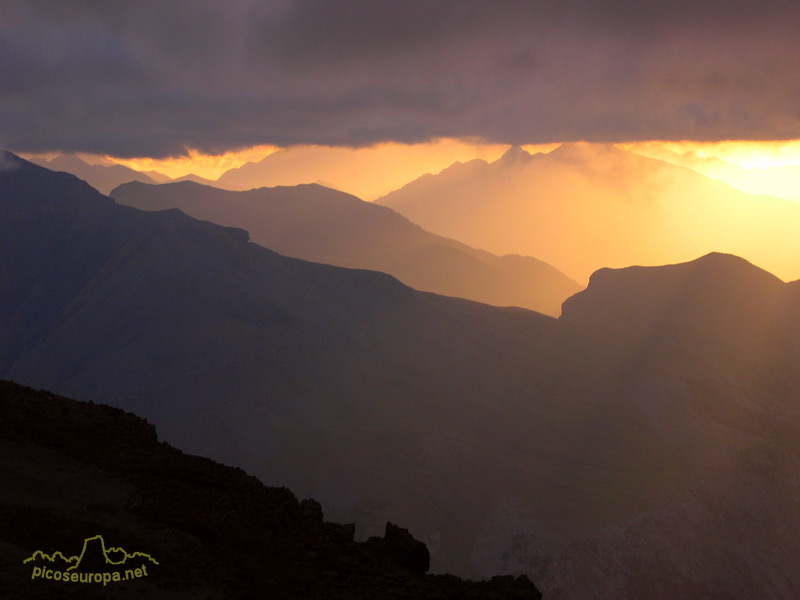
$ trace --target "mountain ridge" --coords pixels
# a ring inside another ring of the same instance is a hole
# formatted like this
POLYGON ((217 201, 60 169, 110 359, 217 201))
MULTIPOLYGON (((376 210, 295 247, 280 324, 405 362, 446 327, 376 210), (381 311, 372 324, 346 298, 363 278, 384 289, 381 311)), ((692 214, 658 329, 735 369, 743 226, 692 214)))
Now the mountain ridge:
POLYGON ((158 186, 130 183, 114 189, 111 194, 118 203, 146 210, 153 210, 176 207, 195 217, 222 224, 248 228, 255 242, 289 256, 351 268, 365 268, 389 273, 404 283, 418 289, 503 306, 515 305, 557 316, 564 299, 581 288, 550 265, 531 257, 499 256, 471 248, 454 240, 431 234, 388 208, 365 202, 354 196, 315 184, 261 188, 240 192, 234 192, 192 183, 175 183, 158 186))
POLYGON ((156 172, 151 175, 118 164, 108 165, 91 165, 75 155, 60 155, 50 160, 36 159, 31 161, 41 166, 56 171, 68 172, 86 181, 103 194, 107 194, 114 188, 129 181, 137 181, 154 184, 159 183, 158 179, 163 180, 166 176, 156 172))
POLYGON ((713 251, 735 254, 762 265, 785 279, 796 279, 800 270, 800 261, 785 249, 792 247, 794 232, 800 228, 800 205, 790 200, 747 194, 688 168, 604 144, 565 144, 547 154, 536 154, 532 159, 510 164, 454 165, 438 175, 419 179, 375 201, 393 208, 430 231, 499 253, 517 252, 536 256, 582 282, 601 267, 621 268, 633 264, 657 265, 684 262, 713 251))

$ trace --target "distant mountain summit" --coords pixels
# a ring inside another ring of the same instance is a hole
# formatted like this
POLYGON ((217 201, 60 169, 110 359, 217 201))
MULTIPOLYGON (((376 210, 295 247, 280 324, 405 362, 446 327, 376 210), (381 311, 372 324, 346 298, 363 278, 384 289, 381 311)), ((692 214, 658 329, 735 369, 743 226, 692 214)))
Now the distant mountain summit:
POLYGON ((532 158, 532 155, 519 146, 512 146, 498 159, 497 164, 500 165, 507 166, 524 164, 532 158))
POLYGON ((766 317, 774 312, 780 297, 786 292, 786 286, 780 279, 736 256, 716 252, 687 263, 658 267, 630 267, 622 269, 602 269, 592 274, 587 289, 565 300, 561 319, 565 321, 620 326, 637 323, 672 322, 676 319, 692 318, 704 321, 751 316, 766 317))
POLYGON ((108 194, 113 188, 130 181, 137 181, 145 183, 161 183, 170 178, 158 173, 153 173, 152 176, 121 165, 91 165, 74 155, 61 155, 49 160, 38 160, 32 161, 42 166, 55 171, 61 171, 71 173, 84 180, 103 194, 108 194))
POLYGON ((796 248, 796 232, 800 230, 800 204, 778 198, 748 195, 712 178, 680 166, 629 152, 608 144, 569 143, 550 152, 527 158, 515 147, 497 161, 456 164, 436 175, 423 177, 375 201, 389 207, 428 230, 498 254, 519 253, 538 257, 583 284, 593 272, 603 267, 622 268, 632 264, 655 265, 683 262, 716 251, 739 255, 788 280, 800 277, 800 254, 789 249, 796 248))

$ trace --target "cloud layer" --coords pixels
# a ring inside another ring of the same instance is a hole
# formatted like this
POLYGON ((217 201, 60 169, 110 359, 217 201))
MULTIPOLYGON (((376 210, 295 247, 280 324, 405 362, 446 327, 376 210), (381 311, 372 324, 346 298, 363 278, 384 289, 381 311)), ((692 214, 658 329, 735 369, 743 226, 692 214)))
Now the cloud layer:
POLYGON ((0 143, 19 151, 73 150, 126 157, 179 155, 191 148, 213 153, 258 144, 319 144, 360 146, 382 141, 417 142, 439 137, 473 137, 501 143, 536 143, 577 140, 616 141, 651 139, 783 139, 800 137, 800 55, 795 51, 800 11, 796 2, 679 0, 668 2, 566 0, 530 2, 446 2, 381 0, 241 2, 78 2, 0 1, 0 143))

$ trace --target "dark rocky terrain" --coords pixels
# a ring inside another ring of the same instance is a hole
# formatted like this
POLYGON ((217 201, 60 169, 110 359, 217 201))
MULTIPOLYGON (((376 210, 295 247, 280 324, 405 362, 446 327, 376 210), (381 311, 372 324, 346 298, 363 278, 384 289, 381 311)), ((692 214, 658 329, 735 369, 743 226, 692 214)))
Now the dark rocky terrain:
POLYGON ((269 488, 243 471, 183 453, 157 439, 155 428, 132 414, 102 405, 87 404, 0 380, 0 471, 4 477, 0 492, 0 588, 5 599, 64 598, 294 598, 534 599, 542 597, 525 577, 498 577, 486 582, 468 582, 449 575, 427 575, 429 551, 402 528, 387 522, 384 536, 359 543, 353 541, 354 527, 325 522, 320 504, 310 499, 299 502, 287 488, 269 488), (79 551, 83 539, 99 533, 121 547, 147 549, 159 564, 148 564, 147 578, 104 585, 31 580, 31 567, 22 561, 41 548, 79 551))

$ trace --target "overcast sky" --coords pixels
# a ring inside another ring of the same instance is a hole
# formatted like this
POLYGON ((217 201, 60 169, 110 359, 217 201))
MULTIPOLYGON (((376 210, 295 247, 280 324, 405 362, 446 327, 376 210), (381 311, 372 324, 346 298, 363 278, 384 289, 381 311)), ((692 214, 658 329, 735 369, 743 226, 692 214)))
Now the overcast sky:
POLYGON ((800 8, 797 2, 673 0, 477 2, 398 1, 376 0, 241 2, 225 1, 45 2, 0 0, 0 146, 22 152, 79 151, 125 157, 178 155, 188 147, 211 153, 258 144, 290 145, 304 143, 359 146, 382 141, 416 142, 438 137, 475 137, 495 142, 524 144, 574 140, 621 141, 652 139, 800 139, 800 8))

